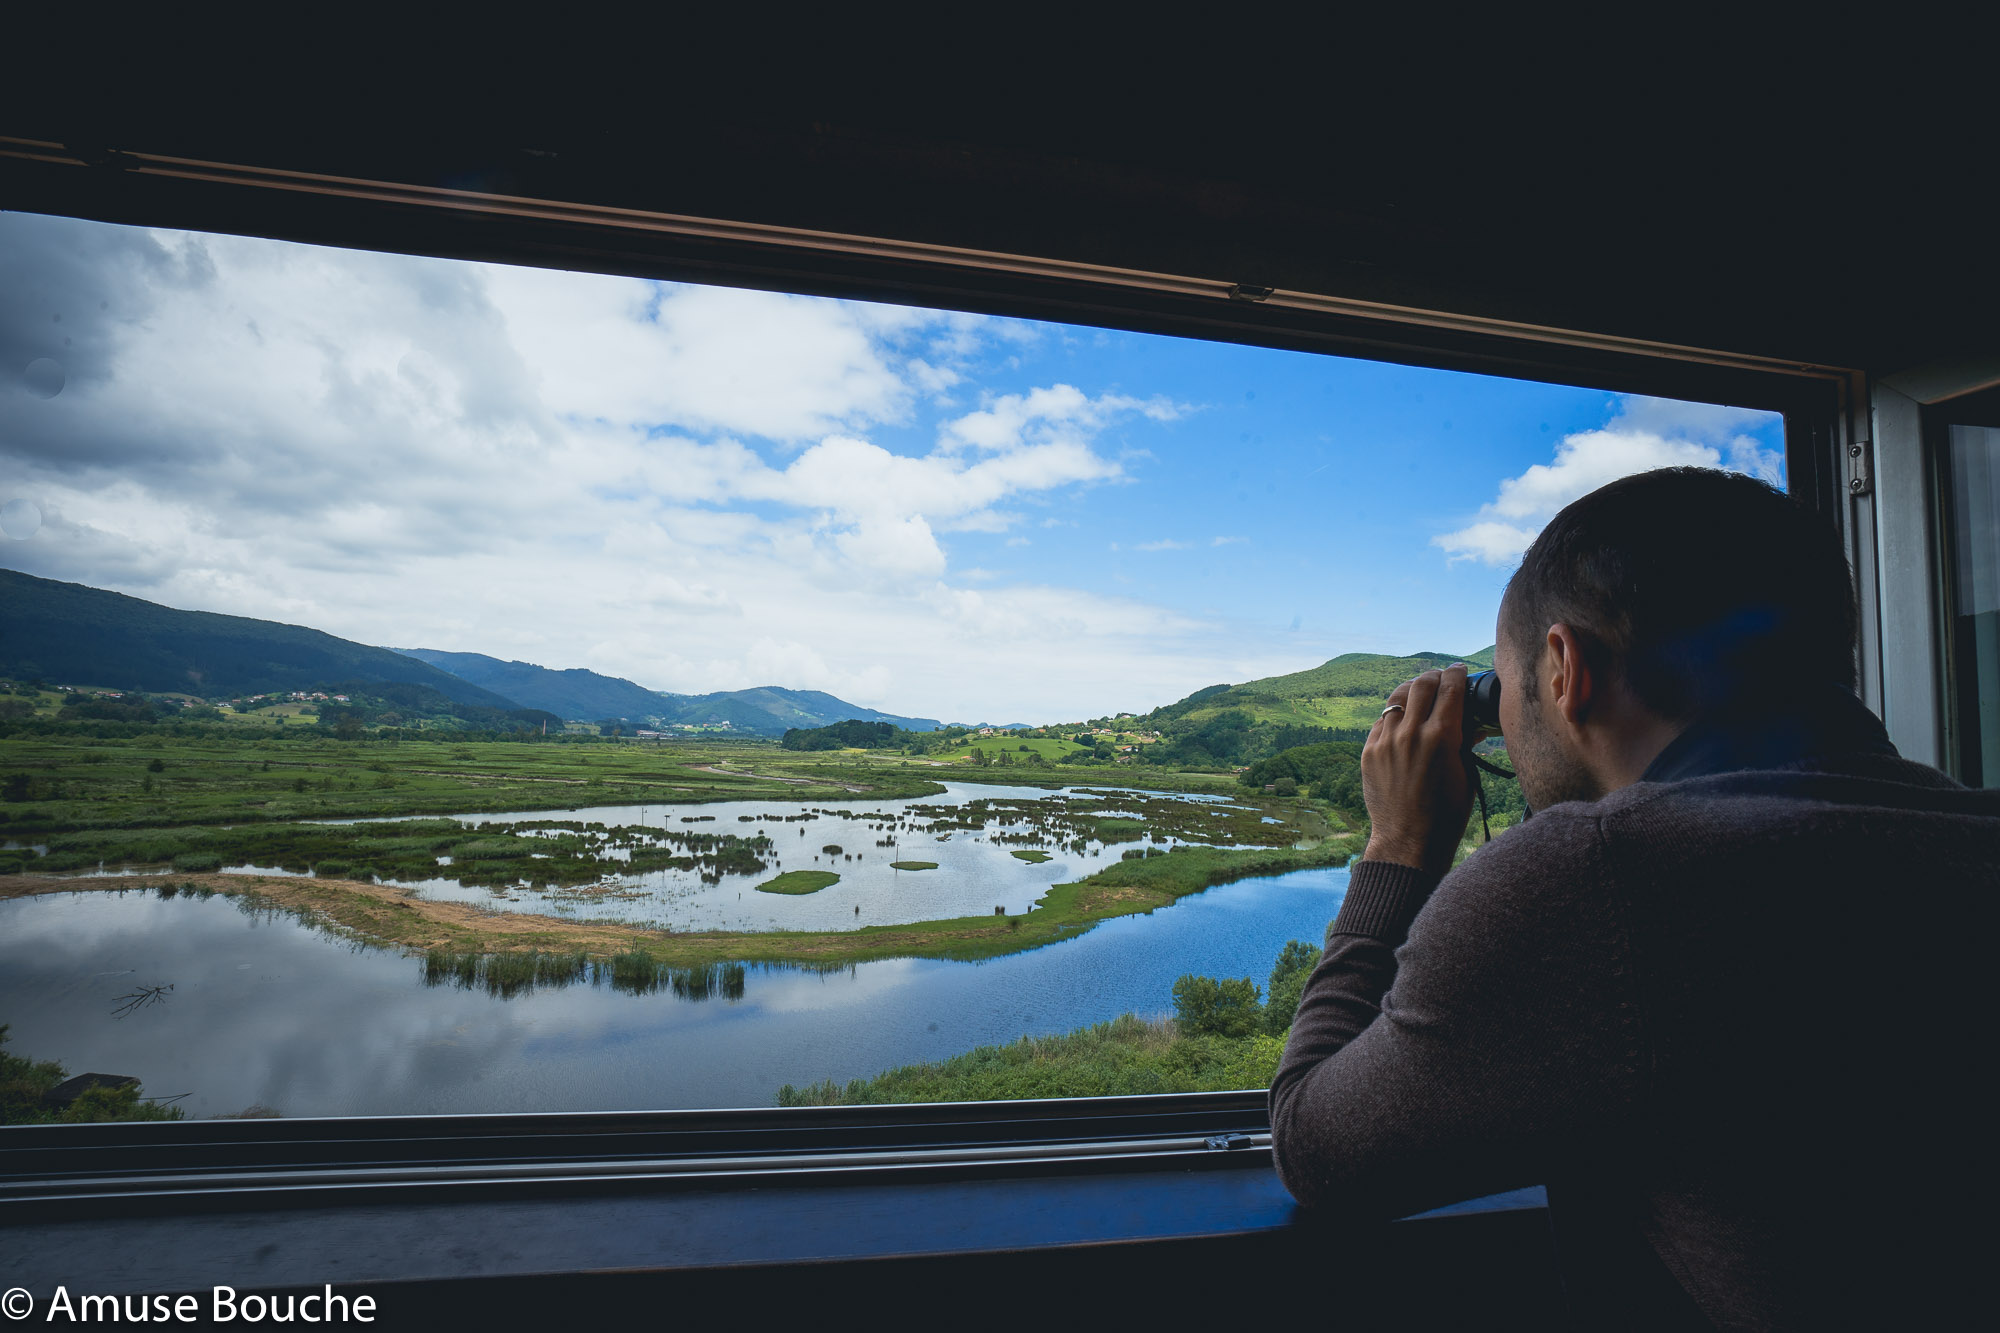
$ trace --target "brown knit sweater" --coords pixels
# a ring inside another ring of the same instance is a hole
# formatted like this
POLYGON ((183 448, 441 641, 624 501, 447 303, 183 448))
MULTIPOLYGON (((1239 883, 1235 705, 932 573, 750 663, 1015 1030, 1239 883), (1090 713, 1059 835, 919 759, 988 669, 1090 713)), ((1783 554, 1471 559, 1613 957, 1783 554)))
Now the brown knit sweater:
POLYGON ((1561 1270, 1588 1326, 1817 1327, 1874 1299, 1902 1303, 1917 1283, 1897 1248, 1934 1216, 1955 1151, 1971 1152, 1954 1114, 1990 1049, 1966 941, 1980 939, 2000 877, 2000 791, 1969 791, 1933 769, 1898 758, 1875 720, 1849 696, 1741 739, 1725 725, 1689 729, 1637 783, 1596 802, 1553 806, 1503 834, 1441 879, 1395 864, 1359 861, 1301 1004, 1270 1096, 1275 1155, 1282 1178, 1299 1201, 1340 1217, 1392 1217, 1504 1189, 1547 1184, 1561 1270))

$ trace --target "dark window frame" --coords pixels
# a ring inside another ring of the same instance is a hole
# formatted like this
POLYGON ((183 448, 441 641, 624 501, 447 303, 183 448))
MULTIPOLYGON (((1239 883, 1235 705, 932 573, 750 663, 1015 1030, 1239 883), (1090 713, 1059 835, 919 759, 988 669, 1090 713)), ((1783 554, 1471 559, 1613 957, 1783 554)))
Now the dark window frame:
POLYGON ((1972 683, 1960 678, 1961 648, 1957 611, 1958 589, 1956 479, 1952 470, 1950 432, 1953 426, 1976 426, 2000 429, 2000 388, 1988 388, 1923 407, 1922 427, 1926 468, 1925 489, 1933 514, 1936 614, 1940 642, 1938 646, 1938 687, 1942 703, 1943 765, 1953 778, 1971 785, 2000 785, 2000 775, 1983 773, 1974 751, 1976 739, 1968 730, 1968 705, 1977 708, 1972 683))
MULTIPOLYGON (((243 234, 310 243, 899 303, 1271 347, 1761 408, 1784 414, 1789 488, 1839 523, 1856 561, 1864 624, 1872 620, 1869 535, 1846 501, 1866 493, 1865 458, 1849 452, 1863 377, 1849 369, 1248 287, 1218 277, 1191 278, 742 223, 641 214, 574 204, 131 153, 85 158, 60 145, 0 137, 10 208, 119 223, 243 234)), ((93 1217, 135 1209, 302 1204, 375 1192, 404 1199, 497 1190, 653 1188, 692 1178, 743 1185, 781 1179, 955 1179, 993 1174, 1268 1165, 1268 1121, 1261 1091, 1148 1097, 884 1107, 453 1116, 12 1127, 0 1133, 0 1203, 93 1217)))

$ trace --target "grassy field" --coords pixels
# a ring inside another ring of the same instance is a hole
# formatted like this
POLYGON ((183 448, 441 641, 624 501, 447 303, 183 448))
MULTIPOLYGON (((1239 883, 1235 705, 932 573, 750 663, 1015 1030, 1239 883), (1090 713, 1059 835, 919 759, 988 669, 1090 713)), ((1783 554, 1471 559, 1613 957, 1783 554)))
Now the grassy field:
POLYGON ((1068 739, 1001 737, 969 738, 968 743, 958 748, 931 756, 948 762, 971 764, 974 751, 984 752, 990 764, 1005 752, 1016 765, 1025 762, 1029 754, 1039 755, 1045 763, 1053 764, 1065 755, 1092 748, 1078 745, 1068 739))
POLYGON ((1006 1045, 981 1047, 941 1062, 905 1066, 843 1085, 828 1081, 798 1089, 788 1084, 777 1093, 780 1107, 927 1102, 959 1102, 1051 1097, 1106 1096, 1264 1088, 1274 1077, 1284 1044, 1279 1037, 1263 1034, 1242 1038, 1185 1035, 1173 1019, 1144 1019, 1130 1014, 1067 1034, 1023 1039, 1006 1045))
POLYGON ((790 895, 804 895, 814 893, 839 882, 841 877, 838 873, 823 871, 787 871, 755 886, 756 891, 770 893, 790 895))
POLYGON ((939 863, 930 861, 910 860, 890 862, 891 868, 900 871, 919 871, 938 869, 939 863))
POLYGON ((774 743, 482 742, 443 740, 340 741, 321 736, 287 737, 266 729, 254 735, 201 738, 164 735, 112 740, 78 736, 0 737, 0 838, 73 830, 515 810, 566 810, 591 805, 700 802, 758 799, 822 802, 931 794, 940 790, 926 770, 833 757, 802 763, 774 743))

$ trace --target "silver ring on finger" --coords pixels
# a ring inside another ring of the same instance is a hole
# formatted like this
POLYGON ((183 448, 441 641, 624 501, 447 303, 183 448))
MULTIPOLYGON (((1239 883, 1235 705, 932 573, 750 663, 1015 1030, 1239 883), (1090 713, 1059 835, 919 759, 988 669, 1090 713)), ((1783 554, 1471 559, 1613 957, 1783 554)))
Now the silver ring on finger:
POLYGON ((1403 704, 1390 704, 1382 710, 1381 717, 1385 717, 1392 712, 1401 712, 1406 710, 1403 704))

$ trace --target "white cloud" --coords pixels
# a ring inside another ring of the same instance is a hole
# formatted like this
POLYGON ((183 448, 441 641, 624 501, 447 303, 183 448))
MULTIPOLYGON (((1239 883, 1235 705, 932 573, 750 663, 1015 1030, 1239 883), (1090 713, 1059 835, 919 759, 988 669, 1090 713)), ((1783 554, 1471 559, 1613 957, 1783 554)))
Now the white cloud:
MULTIPOLYGON (((103 324, 104 371, 75 374, 57 399, 0 393, 0 463, 45 516, 33 541, 6 543, 9 566, 191 608, 300 623, 363 642, 472 651, 624 676, 653 688, 690 692, 775 683, 828 690, 859 703, 941 717, 981 699, 999 716, 1059 716, 1072 700, 1126 701, 1133 661, 1160 661, 1159 702, 1222 675, 1203 643, 1212 625, 1135 602, 1058 588, 953 587, 949 534, 1025 527, 1021 507, 1127 476, 1102 439, 1122 423, 1175 420, 1181 405, 1054 384, 998 397, 944 425, 929 453, 896 452, 930 393, 977 382, 972 359, 999 345, 1029 348, 1038 331, 1001 320, 798 298, 38 219, 66 254, 82 235, 121 237, 140 258, 101 267, 117 298, 103 324)), ((0 261, 29 224, 0 215, 0 261)))
POLYGON ((1072 443, 1095 434, 1118 416, 1135 413, 1155 421, 1174 420, 1187 409, 1161 397, 1142 399, 1112 394, 1092 398, 1073 386, 1061 383, 1023 393, 994 397, 984 408, 945 423, 940 432, 940 446, 949 450, 1012 451, 1030 444, 1072 443))
POLYGON ((1161 539, 1138 544, 1133 549, 1149 552, 1172 550, 1183 550, 1190 549, 1194 543, 1169 539, 1161 539))
POLYGON ((1218 547, 1231 544, 1246 543, 1249 538, 1241 536, 1215 536, 1211 541, 1211 546, 1218 547))
POLYGON ((835 544, 854 564, 870 571, 895 577, 935 577, 943 573, 947 561, 927 522, 920 515, 897 519, 870 519, 835 537, 835 544))
MULTIPOLYGON (((876 331, 885 309, 764 292, 678 285, 494 265, 480 270, 507 335, 551 412, 571 418, 668 425, 794 441, 907 417, 911 390, 876 331)), ((950 383, 926 362, 914 379, 924 391, 950 383)))
POLYGON ((1724 467, 1782 485, 1783 452, 1766 448, 1744 430, 1771 423, 1773 413, 1635 396, 1621 401, 1621 411, 1602 428, 1570 434, 1559 441, 1553 463, 1533 465, 1516 477, 1503 479, 1495 499, 1481 507, 1476 522, 1430 539, 1448 553, 1448 561, 1475 560, 1498 566, 1517 561, 1547 522, 1567 504, 1620 477, 1668 466, 1724 467))

